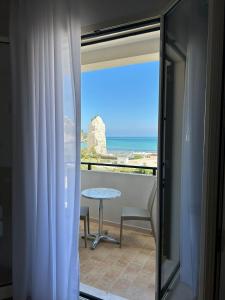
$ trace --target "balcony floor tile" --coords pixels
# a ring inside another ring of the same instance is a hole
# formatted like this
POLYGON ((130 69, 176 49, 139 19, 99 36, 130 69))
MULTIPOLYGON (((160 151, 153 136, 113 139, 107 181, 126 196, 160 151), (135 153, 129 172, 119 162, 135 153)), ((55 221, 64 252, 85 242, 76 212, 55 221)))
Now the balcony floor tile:
MULTIPOLYGON (((81 281, 84 284, 96 288, 105 292, 132 300, 138 299, 147 300, 154 300, 155 270, 155 242, 153 237, 149 234, 142 233, 129 229, 124 229, 123 237, 124 236, 122 248, 117 245, 109 243, 100 243, 95 250, 90 250, 90 241, 87 248, 84 247, 84 241, 80 239, 80 259, 81 281)), ((104 229, 108 230, 109 234, 119 239, 119 228, 112 225, 104 225, 104 229)), ((91 232, 97 232, 97 224, 91 221, 91 232)), ((83 231, 82 223, 80 229, 82 234, 83 231)))

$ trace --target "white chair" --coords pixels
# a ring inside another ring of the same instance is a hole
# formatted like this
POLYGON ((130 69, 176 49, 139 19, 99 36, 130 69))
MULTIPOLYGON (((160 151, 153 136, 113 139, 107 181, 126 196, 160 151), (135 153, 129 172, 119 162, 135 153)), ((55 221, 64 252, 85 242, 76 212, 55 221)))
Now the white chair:
POLYGON ((155 206, 154 204, 157 197, 157 181, 155 180, 149 199, 148 204, 148 208, 146 209, 134 207, 124 207, 122 210, 121 220, 120 227, 120 247, 122 247, 122 243, 123 225, 123 221, 131 220, 135 220, 150 221, 153 235, 156 240, 156 218, 153 214, 153 209, 155 206))

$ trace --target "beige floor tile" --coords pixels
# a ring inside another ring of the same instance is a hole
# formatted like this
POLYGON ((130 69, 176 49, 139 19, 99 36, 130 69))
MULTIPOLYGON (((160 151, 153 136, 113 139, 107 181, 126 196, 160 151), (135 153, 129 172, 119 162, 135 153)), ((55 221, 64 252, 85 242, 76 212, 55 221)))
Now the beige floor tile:
POLYGON ((137 274, 134 272, 128 272, 126 268, 121 274, 120 273, 119 279, 125 279, 131 281, 132 281, 136 278, 137 274))
POLYGON ((156 264, 155 259, 151 258, 152 259, 148 259, 144 265, 142 269, 144 270, 142 271, 154 273, 155 272, 155 268, 156 264))
POLYGON ((132 282, 130 280, 124 279, 118 279, 112 286, 111 290, 109 291, 112 293, 116 295, 118 295, 123 297, 127 297, 128 295, 127 291, 128 291, 132 282))
POLYGON ((148 261, 148 257, 145 255, 141 255, 141 253, 140 253, 138 254, 137 254, 133 261, 134 262, 137 264, 141 265, 143 267, 146 263, 148 261))
POLYGON ((145 272, 144 272, 141 270, 137 275, 135 279, 133 280, 132 285, 139 288, 153 288, 154 290, 155 282, 155 273, 145 272))
MULTIPOLYGON (((95 250, 90 250, 90 240, 86 249, 84 246, 83 240, 80 241, 80 273, 81 282, 85 284, 112 294, 132 300, 154 300, 155 268, 155 243, 153 238, 149 235, 125 229, 123 243, 121 248, 117 245, 106 243, 99 244, 95 250)), ((119 239, 119 228, 107 225, 103 229, 108 230, 109 234, 119 239)), ((97 224, 91 222, 91 232, 97 231, 97 224)))
POLYGON ((130 263, 126 269, 126 272, 131 273, 133 273, 137 274, 142 268, 139 264, 134 263, 130 263))
POLYGON ((150 288, 141 288, 133 286, 131 286, 127 291, 127 298, 130 300, 154 300, 155 298, 155 293, 154 289, 150 288))

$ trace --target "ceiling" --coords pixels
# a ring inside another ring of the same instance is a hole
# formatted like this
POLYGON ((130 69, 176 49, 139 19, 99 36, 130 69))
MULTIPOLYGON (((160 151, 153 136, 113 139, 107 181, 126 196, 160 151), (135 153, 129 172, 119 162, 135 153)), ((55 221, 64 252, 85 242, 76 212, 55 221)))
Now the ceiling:
POLYGON ((119 38, 114 40, 94 44, 82 47, 81 52, 82 71, 88 71, 107 68, 131 64, 141 63, 149 61, 154 61, 159 60, 160 34, 159 30, 158 31, 151 32, 123 38, 119 38))

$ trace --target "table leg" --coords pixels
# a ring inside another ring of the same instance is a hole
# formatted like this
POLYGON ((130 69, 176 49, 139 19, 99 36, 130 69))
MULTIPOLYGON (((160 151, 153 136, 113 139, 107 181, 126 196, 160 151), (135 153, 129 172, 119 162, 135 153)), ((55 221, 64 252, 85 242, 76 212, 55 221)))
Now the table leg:
POLYGON ((104 200, 100 199, 99 208, 99 227, 98 234, 100 235, 102 234, 103 226, 103 201, 104 200))
POLYGON ((94 250, 101 240, 102 241, 106 241, 118 244, 121 243, 115 239, 114 238, 104 234, 103 231, 103 201, 102 199, 98 199, 100 200, 99 207, 99 227, 98 232, 95 237, 94 241, 92 243, 91 249, 94 250))

